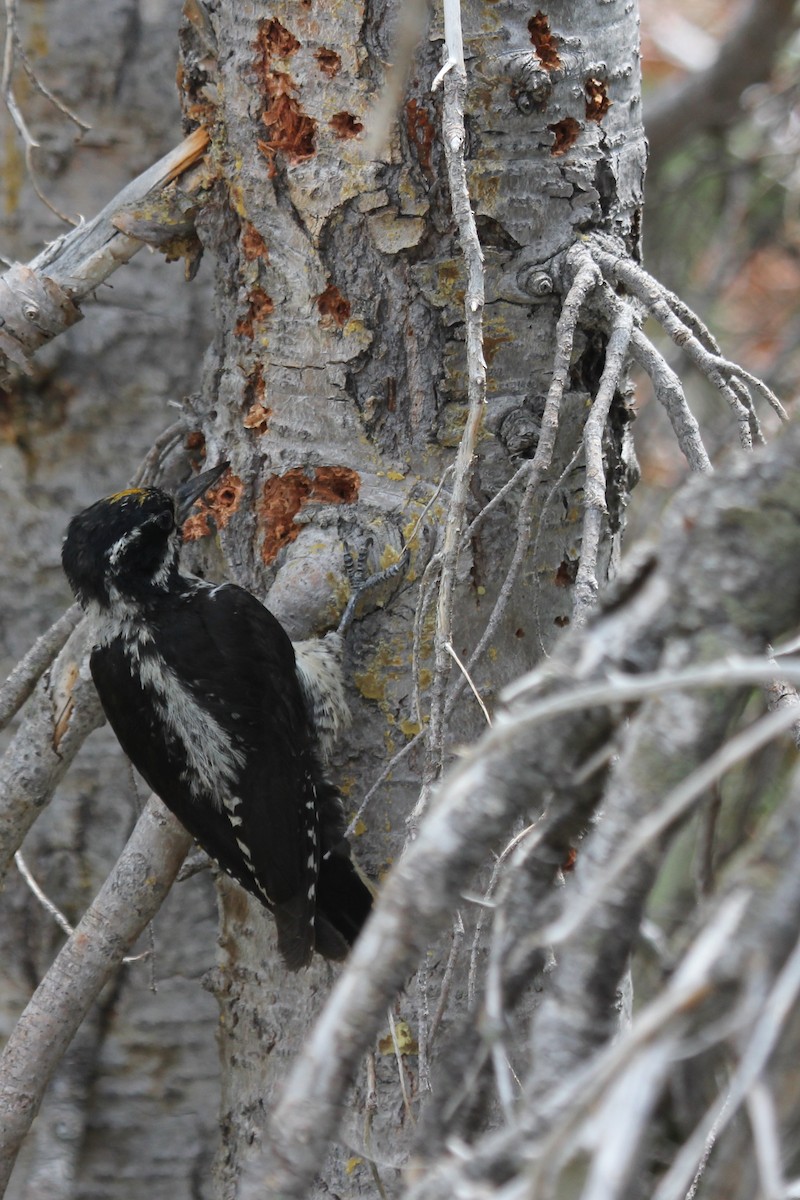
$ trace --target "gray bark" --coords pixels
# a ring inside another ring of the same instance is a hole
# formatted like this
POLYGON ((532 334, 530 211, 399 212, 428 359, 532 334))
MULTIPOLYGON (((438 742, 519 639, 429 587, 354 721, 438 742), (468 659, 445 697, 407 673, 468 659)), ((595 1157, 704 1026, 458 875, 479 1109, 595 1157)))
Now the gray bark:
MULTIPOLYGON (((577 447, 588 400, 600 381, 605 323, 571 306, 575 345, 561 344, 561 405, 546 408, 563 295, 572 280, 563 257, 579 231, 601 226, 637 255, 644 161, 635 19, 596 5, 556 5, 540 23, 519 6, 465 6, 467 185, 485 261, 484 347, 490 380, 484 430, 453 481, 436 490, 470 419, 464 305, 477 295, 465 272, 450 190, 441 142, 451 127, 431 84, 441 65, 442 31, 435 14, 420 30, 399 106, 377 151, 365 142, 398 38, 399 4, 326 10, 325 16, 287 2, 269 10, 223 2, 184 28, 184 110, 208 124, 220 180, 198 219, 199 235, 216 261, 216 334, 191 413, 204 434, 207 459, 229 458, 233 466, 225 512, 217 512, 228 571, 266 600, 294 637, 321 632, 335 622, 341 589, 341 542, 372 539, 374 565, 398 555, 402 534, 410 539, 411 569, 378 613, 366 613, 351 635, 347 660, 355 722, 333 765, 352 814, 359 810, 355 847, 367 870, 378 878, 401 852, 422 778, 433 784, 455 747, 475 739, 484 718, 430 630, 440 588, 454 589, 452 646, 469 665, 477 688, 491 710, 502 684, 536 661, 571 620, 580 538, 575 529, 585 478, 577 447), (447 565, 447 506, 466 482, 466 513, 456 524, 457 566, 447 565), (430 707, 432 729, 394 764, 365 809, 360 802, 395 754, 407 746, 430 707), (519 485, 463 539, 463 529, 526 461, 519 485), (444 567, 431 555, 440 525, 444 567), (505 587, 503 620, 490 620, 505 587)), ((323 963, 296 979, 286 977, 275 957, 271 927, 258 906, 228 887, 222 890, 222 953, 213 986, 222 1011, 223 1147, 216 1166, 220 1195, 230 1197, 284 1080, 288 1061, 305 1041, 333 974, 323 963)), ((351 1195, 373 1192, 372 1156, 389 1181, 407 1153, 414 1109, 427 1103, 434 1060, 461 1007, 474 925, 471 913, 461 954, 451 967, 452 990, 432 1031, 449 944, 431 947, 431 969, 411 983, 394 1016, 409 1023, 416 1053, 383 1052, 358 1073, 341 1143, 321 1169, 319 1188, 351 1195)), ((603 439, 609 479, 599 507, 597 576, 602 580, 614 555, 629 483, 626 399, 612 380, 603 439)))
MULTIPOLYGON (((27 590, 63 598, 54 531, 37 522, 32 498, 50 492, 70 510, 119 485, 167 418, 166 394, 184 395, 185 449, 232 466, 204 521, 187 559, 203 573, 231 577, 265 599, 295 638, 333 627, 347 598, 341 548, 369 544, 372 567, 396 560, 407 542, 411 566, 360 613, 345 650, 354 725, 332 760, 362 864, 383 886, 377 916, 343 969, 317 961, 299 977, 283 971, 267 914, 233 885, 219 883, 219 949, 215 967, 209 875, 182 884, 168 900, 156 931, 158 994, 149 996, 142 968, 76 971, 81 997, 61 1019, 52 987, 76 946, 71 938, 8 1042, 6 1094, 17 1137, 39 1101, 38 1082, 54 1065, 39 1031, 29 1094, 21 1047, 44 995, 61 1042, 101 987, 100 1005, 61 1065, 8 1195, 235 1196, 287 1195, 487 1195, 501 1182, 543 1188, 589 1147, 588 1197, 599 1196, 611 1169, 617 1194, 653 1184, 646 1120, 684 1055, 684 1035, 715 1036, 685 1018, 687 999, 704 999, 721 964, 720 1003, 759 937, 776 938, 761 979, 768 994, 788 958, 796 905, 781 862, 773 874, 787 895, 788 928, 776 932, 762 908, 744 923, 741 887, 695 923, 700 948, 746 928, 737 958, 689 952, 655 1004, 659 1040, 635 1026, 615 1049, 629 966, 671 840, 709 781, 748 680, 764 680, 764 662, 746 664, 726 687, 715 661, 733 651, 758 652, 794 620, 796 496, 790 441, 777 453, 692 490, 668 526, 661 551, 628 571, 598 619, 588 619, 599 585, 615 570, 633 466, 626 356, 645 366, 692 468, 711 468, 678 379, 637 327, 641 305, 686 349, 729 404, 745 447, 761 437, 755 399, 778 400, 725 357, 699 321, 638 268, 644 158, 634 6, 557 2, 545 13, 507 3, 463 7, 465 56, 432 94, 444 40, 436 15, 410 39, 398 3, 319 10, 285 2, 271 9, 224 0, 185 6, 179 79, 186 129, 203 126, 211 137, 197 233, 214 264, 214 333, 198 380, 193 301, 161 307, 164 269, 147 284, 144 332, 98 312, 43 352, 62 425, 27 430, 26 389, 11 414, 7 476, 24 495, 5 526, 43 532, 11 550, 26 586, 10 592, 9 666, 46 621, 27 610, 27 590), (479 743, 485 716, 451 660, 455 651, 494 716, 502 689, 547 655, 544 673, 507 690, 508 712, 479 743), (622 1147, 610 1102, 628 1081, 641 1101, 622 1147), (377 101, 396 53, 400 111, 377 133, 377 101), (699 698, 681 668, 712 660, 716 673, 699 698), (592 1104, 600 1104, 607 1139, 591 1144, 592 1104), (560 693, 570 678, 591 688, 582 703, 560 693), (66 484, 78 434, 84 477, 66 484), (213 1029, 217 1015, 222 1095, 216 1088, 213 1029), (478 741, 464 763, 448 774, 452 759, 478 741)), ((37 823, 24 851, 75 922, 133 820, 108 797, 134 793, 107 738, 94 734, 73 764, 70 759, 97 712, 83 692, 80 629, 34 688, 8 755, 7 858, 65 773, 56 802, 37 823), (76 878, 75 858, 88 850, 92 869, 76 878)), ((35 939, 25 938, 29 907, 13 881, 2 1017, 8 1031, 51 956, 56 934, 38 909, 35 939)), ((153 879, 118 872, 111 893, 136 922, 175 867, 176 843, 153 879)), ((103 60, 101 98, 142 86, 122 51, 103 60)), ((146 46, 138 8, 108 5, 127 51, 146 46)), ((688 1141, 698 1105, 680 1109, 688 1141)))

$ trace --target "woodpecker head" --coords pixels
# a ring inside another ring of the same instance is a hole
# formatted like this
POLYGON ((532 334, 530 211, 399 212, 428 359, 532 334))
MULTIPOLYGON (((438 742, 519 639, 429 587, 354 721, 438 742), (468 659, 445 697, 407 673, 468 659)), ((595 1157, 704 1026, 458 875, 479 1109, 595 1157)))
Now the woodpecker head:
POLYGON ((193 504, 228 469, 226 462, 185 482, 173 495, 156 488, 131 488, 102 499, 75 516, 69 524, 62 548, 62 565, 74 594, 84 608, 94 603, 105 609, 117 598, 136 602, 168 588, 175 577, 181 540, 180 529, 193 504))

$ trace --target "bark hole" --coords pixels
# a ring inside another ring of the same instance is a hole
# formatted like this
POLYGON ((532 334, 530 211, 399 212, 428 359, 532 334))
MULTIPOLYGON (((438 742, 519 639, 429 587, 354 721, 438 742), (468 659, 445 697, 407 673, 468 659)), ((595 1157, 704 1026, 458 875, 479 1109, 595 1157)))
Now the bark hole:
POLYGON ((316 303, 323 320, 323 324, 331 322, 342 328, 350 316, 351 310, 350 302, 344 297, 333 283, 329 283, 324 292, 316 298, 316 303))
POLYGON ((337 75, 341 68, 341 59, 339 54, 333 50, 326 47, 322 47, 316 51, 314 56, 318 64, 321 71, 330 78, 332 78, 337 75))
POLYGON ((303 527, 294 520, 303 507, 310 502, 329 504, 353 503, 357 499, 360 483, 359 475, 350 468, 338 466, 320 466, 310 475, 300 468, 291 469, 281 476, 272 475, 266 482, 259 510, 260 523, 265 527, 262 556, 264 562, 270 565, 282 548, 295 540, 303 527))
POLYGON ((259 258, 269 261, 269 253, 267 245, 262 236, 251 223, 245 222, 242 232, 240 242, 244 256, 249 262, 259 258))
POLYGON ((547 72, 551 72, 560 68, 562 64, 556 45, 556 40, 551 31, 547 16, 542 11, 538 11, 528 22, 528 29, 531 41, 538 59, 547 72))
POLYGON ((600 123, 610 108, 612 103, 607 96, 607 83, 591 76, 586 82, 585 87, 586 103, 585 110, 586 118, 600 123))
POLYGON ((343 111, 334 114, 331 118, 329 123, 335 134, 339 138, 344 139, 357 137, 363 129, 363 125, 353 114, 343 111))
POLYGON ((300 43, 291 32, 287 30, 279 20, 273 19, 260 21, 257 37, 253 47, 257 53, 257 64, 265 71, 274 57, 286 58, 292 55, 300 47, 300 43))
POLYGON ((432 171, 432 150, 435 134, 435 130, 426 108, 413 98, 406 104, 406 123, 409 140, 416 148, 420 164, 427 173, 432 171))
POLYGON ((215 530, 224 529, 239 508, 244 488, 242 480, 229 470, 216 486, 210 489, 197 503, 198 512, 193 513, 183 525, 182 534, 184 542, 194 541, 210 535, 215 530))
POLYGON ((273 72, 264 79, 264 91, 267 98, 267 106, 261 118, 269 133, 269 138, 257 140, 258 147, 268 160, 270 175, 274 176, 276 168, 275 159, 278 152, 282 153, 291 164, 311 159, 316 154, 316 121, 303 111, 296 95, 298 88, 289 74, 281 72, 273 72))
POLYGON ((252 339, 254 335, 254 327, 257 322, 263 324, 266 319, 274 310, 274 303, 269 295, 260 287, 256 287, 248 294, 248 310, 246 315, 239 319, 235 327, 236 336, 252 339))
POLYGON ((568 117, 547 127, 553 134, 555 139, 550 153, 555 157, 565 155, 578 138, 581 128, 580 123, 572 117, 568 117))

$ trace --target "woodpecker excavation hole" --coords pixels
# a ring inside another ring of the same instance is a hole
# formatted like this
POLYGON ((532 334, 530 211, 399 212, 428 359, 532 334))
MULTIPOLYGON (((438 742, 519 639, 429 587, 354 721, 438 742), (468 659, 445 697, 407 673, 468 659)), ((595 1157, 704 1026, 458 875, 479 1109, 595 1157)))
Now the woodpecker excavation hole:
POLYGON ((268 161, 270 176, 274 176, 276 169, 275 157, 279 152, 292 164, 308 160, 316 154, 316 121, 303 111, 296 95, 298 88, 289 74, 281 72, 271 72, 264 80, 264 93, 267 99, 267 106, 260 119, 269 132, 269 138, 258 140, 257 145, 268 161))
POLYGON ((610 108, 612 103, 607 94, 607 86, 605 82, 591 76, 586 82, 585 86, 586 104, 585 109, 587 119, 600 123, 610 108))
POLYGON ((572 560, 566 559, 561 562, 554 577, 555 586, 565 588, 573 585, 577 575, 578 564, 577 560, 572 560))
POLYGON ((577 120, 571 117, 566 118, 547 127, 553 134, 555 139, 551 150, 551 156, 558 157, 565 155, 576 142, 581 130, 581 125, 577 120))
POLYGON ((323 324, 333 323, 340 327, 344 326, 350 316, 351 310, 350 303, 333 283, 329 283, 325 291, 316 297, 317 307, 323 319, 323 324))
POLYGON ((257 36, 252 48, 256 51, 256 64, 262 71, 266 71, 273 58, 288 58, 299 49, 301 44, 293 34, 278 20, 274 18, 260 21, 257 36))
POLYGON ((244 394, 244 402, 249 406, 243 420, 243 426, 260 434, 266 433, 268 428, 272 410, 265 402, 266 387, 263 375, 263 367, 262 363, 257 363, 246 379, 244 394))
POLYGON ((556 39, 551 31, 548 18, 543 12, 539 11, 528 21, 528 28, 530 39, 537 57, 544 68, 549 72, 559 69, 562 64, 557 48, 556 39))
POLYGON ((245 258, 249 261, 253 261, 259 258, 269 262, 269 251, 267 245, 259 231, 250 222, 245 222, 240 239, 240 244, 245 258))
POLYGON ((274 560, 282 548, 295 540, 303 527, 294 520, 305 505, 312 502, 327 504, 353 503, 358 498, 361 478, 352 469, 341 466, 318 466, 311 475, 299 468, 292 469, 279 476, 273 475, 265 483, 259 508, 259 523, 265 531, 262 552, 263 561, 268 564, 274 560))
POLYGON ((345 111, 334 113, 329 122, 337 138, 343 139, 356 138, 363 130, 364 126, 354 115, 345 111))
POLYGON ((241 479, 228 470, 217 484, 206 492, 196 503, 195 510, 184 523, 182 530, 183 541, 187 543, 210 535, 214 529, 220 530, 226 527, 235 513, 239 509, 244 487, 241 479))
POLYGON ((415 146, 420 164, 426 172, 430 173, 432 169, 432 148, 435 136, 435 129, 426 108, 416 100, 412 98, 405 107, 406 115, 406 126, 409 139, 415 146))
POLYGON ((266 433, 269 426, 269 421, 273 411, 259 402, 255 402, 250 408, 243 419, 243 424, 245 428, 252 430, 260 434, 266 433))
POLYGON ((238 320, 234 331, 236 336, 252 339, 254 335, 254 325, 263 324, 268 316, 274 311, 274 303, 269 295, 261 287, 255 287, 248 295, 248 312, 238 320))
POLYGON ((314 56, 319 66, 320 71, 329 78, 335 77, 339 72, 341 68, 341 58, 338 53, 326 47, 322 47, 316 51, 314 56))

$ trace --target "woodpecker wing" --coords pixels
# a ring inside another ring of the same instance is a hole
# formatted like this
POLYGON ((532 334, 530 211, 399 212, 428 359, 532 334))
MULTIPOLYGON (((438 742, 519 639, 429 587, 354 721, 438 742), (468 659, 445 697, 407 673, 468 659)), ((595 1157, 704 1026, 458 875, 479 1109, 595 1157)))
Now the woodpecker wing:
POLYGON ((90 666, 104 709, 126 753, 144 778, 198 841, 231 875, 275 912, 281 951, 290 968, 306 964, 313 950, 319 853, 317 795, 322 779, 289 639, 277 620, 254 596, 235 585, 189 587, 144 620, 134 654, 120 638, 94 650, 90 666))

